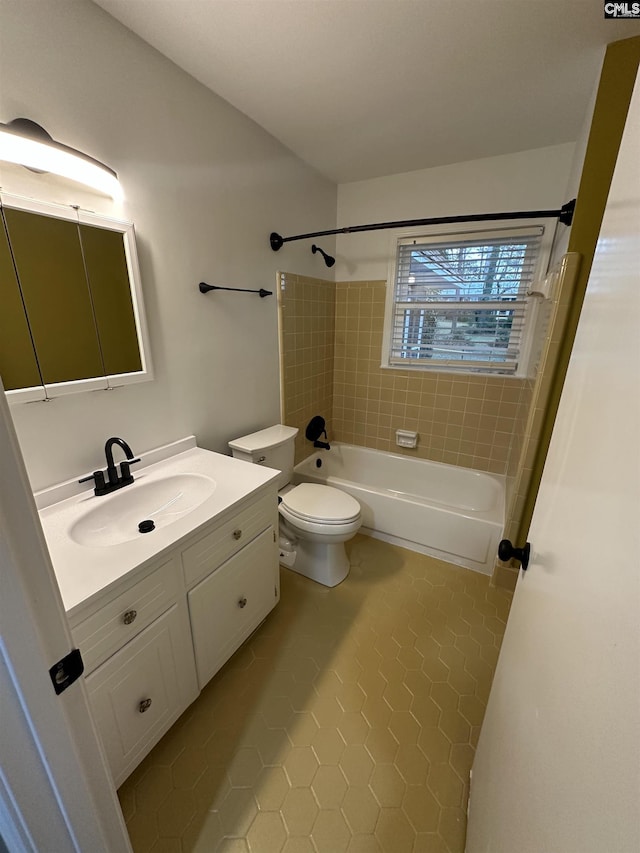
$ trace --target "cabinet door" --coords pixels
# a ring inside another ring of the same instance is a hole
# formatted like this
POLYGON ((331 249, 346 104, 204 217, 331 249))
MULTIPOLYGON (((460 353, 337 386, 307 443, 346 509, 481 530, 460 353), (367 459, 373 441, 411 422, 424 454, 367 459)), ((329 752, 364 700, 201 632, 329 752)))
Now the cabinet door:
POLYGON ((77 222, 5 207, 4 215, 25 305, 35 344, 36 353, 45 385, 101 376, 105 374, 97 333, 92 302, 86 276, 77 222))
POLYGON ((72 627, 73 637, 82 654, 86 674, 90 673, 161 615, 180 595, 180 568, 177 555, 173 554, 154 568, 150 572, 107 603, 101 603, 98 609, 72 627))
POLYGON ((116 786, 123 781, 198 694, 186 607, 176 604, 90 675, 86 681, 95 720, 105 748, 116 786))
POLYGON ((129 278, 123 233, 82 223, 79 228, 87 276, 94 310, 98 336, 106 375, 116 375, 141 371, 142 367, 129 278))
POLYGON ((198 679, 201 689, 273 608, 279 599, 277 548, 274 535, 274 528, 270 527, 191 590, 188 596, 198 679))
MULTIPOLYGON (((3 223, 0 217, 0 374, 6 391, 21 388, 32 388, 43 385, 35 355, 31 334, 28 324, 21 293, 16 275, 12 256, 3 223)), ((40 397, 44 397, 44 389, 40 388, 41 392, 40 397)))
POLYGON ((215 529, 206 534, 193 544, 182 551, 182 559, 185 581, 188 588, 194 587, 197 582, 209 576, 211 572, 219 567, 263 531, 271 525, 275 528, 278 520, 276 490, 270 488, 268 492, 256 499, 252 498, 250 504, 234 512, 233 517, 216 525, 215 529))
POLYGON ((87 212, 3 194, 0 205, 0 373, 13 402, 23 402, 81 391, 96 390, 151 378, 151 368, 132 224, 109 219, 87 212))

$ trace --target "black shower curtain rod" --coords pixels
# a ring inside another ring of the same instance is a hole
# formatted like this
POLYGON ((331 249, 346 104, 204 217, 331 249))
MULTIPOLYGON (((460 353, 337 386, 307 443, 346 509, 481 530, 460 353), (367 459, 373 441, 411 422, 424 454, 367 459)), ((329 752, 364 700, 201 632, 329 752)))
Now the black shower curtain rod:
POLYGON ((430 225, 438 225, 473 222, 538 218, 556 218, 565 225, 571 225, 576 202, 574 198, 558 210, 544 210, 479 214, 396 221, 332 229, 287 237, 283 237, 275 231, 270 234, 270 244, 273 251, 278 251, 287 242, 324 236, 397 228, 405 228, 430 225))

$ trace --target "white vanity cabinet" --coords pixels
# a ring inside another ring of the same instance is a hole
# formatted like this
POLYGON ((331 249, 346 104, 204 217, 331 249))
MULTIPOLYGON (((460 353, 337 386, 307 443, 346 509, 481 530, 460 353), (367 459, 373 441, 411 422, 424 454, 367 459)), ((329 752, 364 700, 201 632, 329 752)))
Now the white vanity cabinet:
POLYGON ((271 570, 274 560, 275 537, 273 527, 269 527, 240 551, 221 565, 188 593, 189 606, 198 679, 201 689, 259 624, 279 600, 279 587, 276 574, 271 570))
POLYGON ((129 576, 103 599, 99 599, 88 611, 76 614, 72 620, 73 637, 81 651, 86 675, 94 670, 182 597, 182 588, 179 555, 170 554, 140 574, 136 572, 134 577, 129 576))
POLYGON ((199 685, 201 689, 260 623, 277 603, 280 595, 277 532, 277 502, 275 490, 270 491, 247 505, 242 510, 191 545, 181 553, 188 594, 189 610, 199 685))
POLYGON ((187 613, 183 601, 175 604, 85 679, 96 723, 105 748, 116 786, 120 785, 198 694, 193 661, 193 651, 190 639, 187 613))
POLYGON ((85 680, 97 726, 101 736, 116 786, 124 780, 198 694, 189 621, 182 582, 179 555, 171 554, 139 573, 135 572, 102 599, 97 600, 88 611, 82 610, 72 621, 72 632, 85 663, 85 680))
POLYGON ((269 484, 201 527, 196 534, 181 538, 156 561, 126 573, 119 581, 74 609, 70 619, 73 636, 85 663, 85 680, 98 730, 101 736, 116 786, 120 785, 196 697, 201 689, 275 606, 280 598, 277 529, 277 496, 275 484, 269 484))

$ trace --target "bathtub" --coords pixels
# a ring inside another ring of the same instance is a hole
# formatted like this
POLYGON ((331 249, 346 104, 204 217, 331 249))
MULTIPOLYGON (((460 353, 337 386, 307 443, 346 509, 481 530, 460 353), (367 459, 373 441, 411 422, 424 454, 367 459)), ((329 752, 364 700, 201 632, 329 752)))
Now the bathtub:
POLYGON ((316 482, 334 486, 354 496, 361 504, 363 523, 362 532, 470 569, 489 574, 493 571, 498 545, 503 533, 505 505, 503 477, 473 470, 341 443, 331 443, 331 450, 319 450, 294 468, 294 482, 316 482))

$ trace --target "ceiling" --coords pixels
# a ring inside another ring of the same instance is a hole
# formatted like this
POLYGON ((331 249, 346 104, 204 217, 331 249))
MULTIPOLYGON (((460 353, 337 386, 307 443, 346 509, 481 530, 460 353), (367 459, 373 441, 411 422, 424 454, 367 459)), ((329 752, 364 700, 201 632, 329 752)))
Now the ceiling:
POLYGON ((580 132, 606 43, 640 34, 639 20, 603 20, 603 0, 94 0, 103 8, 167 57, 255 121, 328 179, 342 183, 573 141, 580 132))

